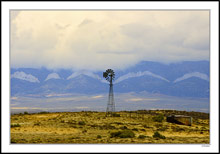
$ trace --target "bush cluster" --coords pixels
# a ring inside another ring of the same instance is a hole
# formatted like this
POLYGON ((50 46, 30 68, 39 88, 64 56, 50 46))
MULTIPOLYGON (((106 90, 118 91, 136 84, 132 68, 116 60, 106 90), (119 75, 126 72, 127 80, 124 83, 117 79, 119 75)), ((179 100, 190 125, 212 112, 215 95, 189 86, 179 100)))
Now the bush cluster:
POLYGON ((112 117, 120 117, 120 114, 114 113, 112 113, 112 117))
POLYGON ((11 124, 11 128, 16 127, 21 127, 21 125, 19 124, 11 124))
POLYGON ((38 112, 38 114, 48 114, 50 112, 44 111, 40 111, 42 112, 38 112))
POLYGON ((119 128, 124 130, 125 129, 129 129, 125 126, 122 126, 119 128))
POLYGON ((98 140, 99 139, 103 137, 101 135, 97 135, 98 140))
POLYGON ((164 120, 164 116, 162 115, 158 115, 156 116, 155 116, 151 119, 155 122, 162 122, 164 120))
POLYGON ((111 125, 112 124, 105 124, 107 125, 99 126, 100 129, 116 129, 116 127, 111 125))
POLYGON ((115 137, 124 138, 131 138, 135 137, 135 135, 132 130, 122 130, 124 131, 112 132, 110 135, 111 138, 115 137))
POLYGON ((33 125, 35 126, 40 126, 40 124, 42 123, 38 122, 33 125))
POLYGON ((82 133, 86 133, 87 131, 88 130, 83 130, 82 133))
POLYGON ((83 121, 79 121, 78 124, 81 125, 85 125, 85 122, 83 121))
POLYGON ((171 126, 172 130, 176 132, 185 131, 185 129, 178 126, 172 126, 172 128, 171 126))
POLYGON ((138 129, 136 128, 131 129, 134 131, 138 131, 138 129))
POLYGON ((148 136, 143 135, 139 135, 138 138, 140 139, 144 139, 148 136))
POLYGON ((153 136, 155 138, 165 139, 166 137, 158 132, 155 132, 153 136))

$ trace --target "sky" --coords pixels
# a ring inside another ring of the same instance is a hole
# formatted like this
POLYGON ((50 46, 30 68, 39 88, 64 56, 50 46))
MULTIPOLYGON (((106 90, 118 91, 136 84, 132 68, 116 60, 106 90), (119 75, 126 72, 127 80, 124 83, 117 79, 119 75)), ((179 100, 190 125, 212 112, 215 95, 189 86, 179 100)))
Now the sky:
POLYGON ((10 57, 11 67, 17 68, 22 67, 34 68, 45 67, 50 69, 65 68, 77 70, 83 69, 92 70, 104 70, 109 68, 116 69, 124 69, 133 65, 141 61, 154 61, 168 64, 175 62, 188 61, 209 60, 209 11, 203 11, 199 10, 195 11, 140 11, 142 10, 134 11, 67 11, 10 11, 11 35, 10 42, 11 40, 10 57))

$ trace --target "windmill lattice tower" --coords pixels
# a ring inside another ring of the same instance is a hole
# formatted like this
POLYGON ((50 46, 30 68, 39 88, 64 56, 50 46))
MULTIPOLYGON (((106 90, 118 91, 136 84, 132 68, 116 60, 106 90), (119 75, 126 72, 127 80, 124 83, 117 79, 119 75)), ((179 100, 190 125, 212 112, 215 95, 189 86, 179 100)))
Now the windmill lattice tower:
POLYGON ((115 76, 114 71, 111 69, 107 69, 106 72, 103 72, 103 77, 107 79, 106 80, 110 82, 109 94, 107 107, 106 112, 107 117, 108 115, 112 115, 113 112, 115 112, 115 105, 114 98, 113 89, 113 85, 112 81, 114 80, 115 76))

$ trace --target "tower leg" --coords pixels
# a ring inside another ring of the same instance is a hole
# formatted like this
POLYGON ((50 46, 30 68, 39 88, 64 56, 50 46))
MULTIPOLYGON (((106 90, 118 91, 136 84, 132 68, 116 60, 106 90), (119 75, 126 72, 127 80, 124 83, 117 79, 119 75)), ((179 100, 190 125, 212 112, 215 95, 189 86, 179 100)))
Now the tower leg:
POLYGON ((115 105, 113 91, 113 85, 114 84, 110 83, 109 95, 108 99, 108 103, 106 111, 106 115, 109 116, 109 115, 112 116, 112 113, 115 112, 115 105))

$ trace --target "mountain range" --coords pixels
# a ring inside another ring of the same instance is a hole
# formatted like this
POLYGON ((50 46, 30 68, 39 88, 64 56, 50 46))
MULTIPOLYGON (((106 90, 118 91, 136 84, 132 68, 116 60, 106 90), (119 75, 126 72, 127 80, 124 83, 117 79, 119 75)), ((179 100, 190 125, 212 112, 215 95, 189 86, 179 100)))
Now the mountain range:
MULTIPOLYGON (((114 70, 116 75, 114 82, 114 91, 118 93, 123 93, 132 92, 139 93, 145 91, 149 93, 157 93, 171 96, 186 97, 190 97, 209 98, 209 90, 210 80, 209 82, 210 70, 209 61, 186 61, 177 63, 165 64, 157 62, 147 61, 142 61, 135 65, 123 70, 114 70)), ((11 68, 10 73, 11 81, 10 85, 11 89, 11 96, 28 95, 37 95, 44 96, 51 93, 74 93, 91 94, 108 93, 109 88, 108 83, 102 76, 102 75, 105 70, 101 71, 94 71, 82 70, 74 71, 70 69, 58 69, 54 70, 45 68, 11 68)))

